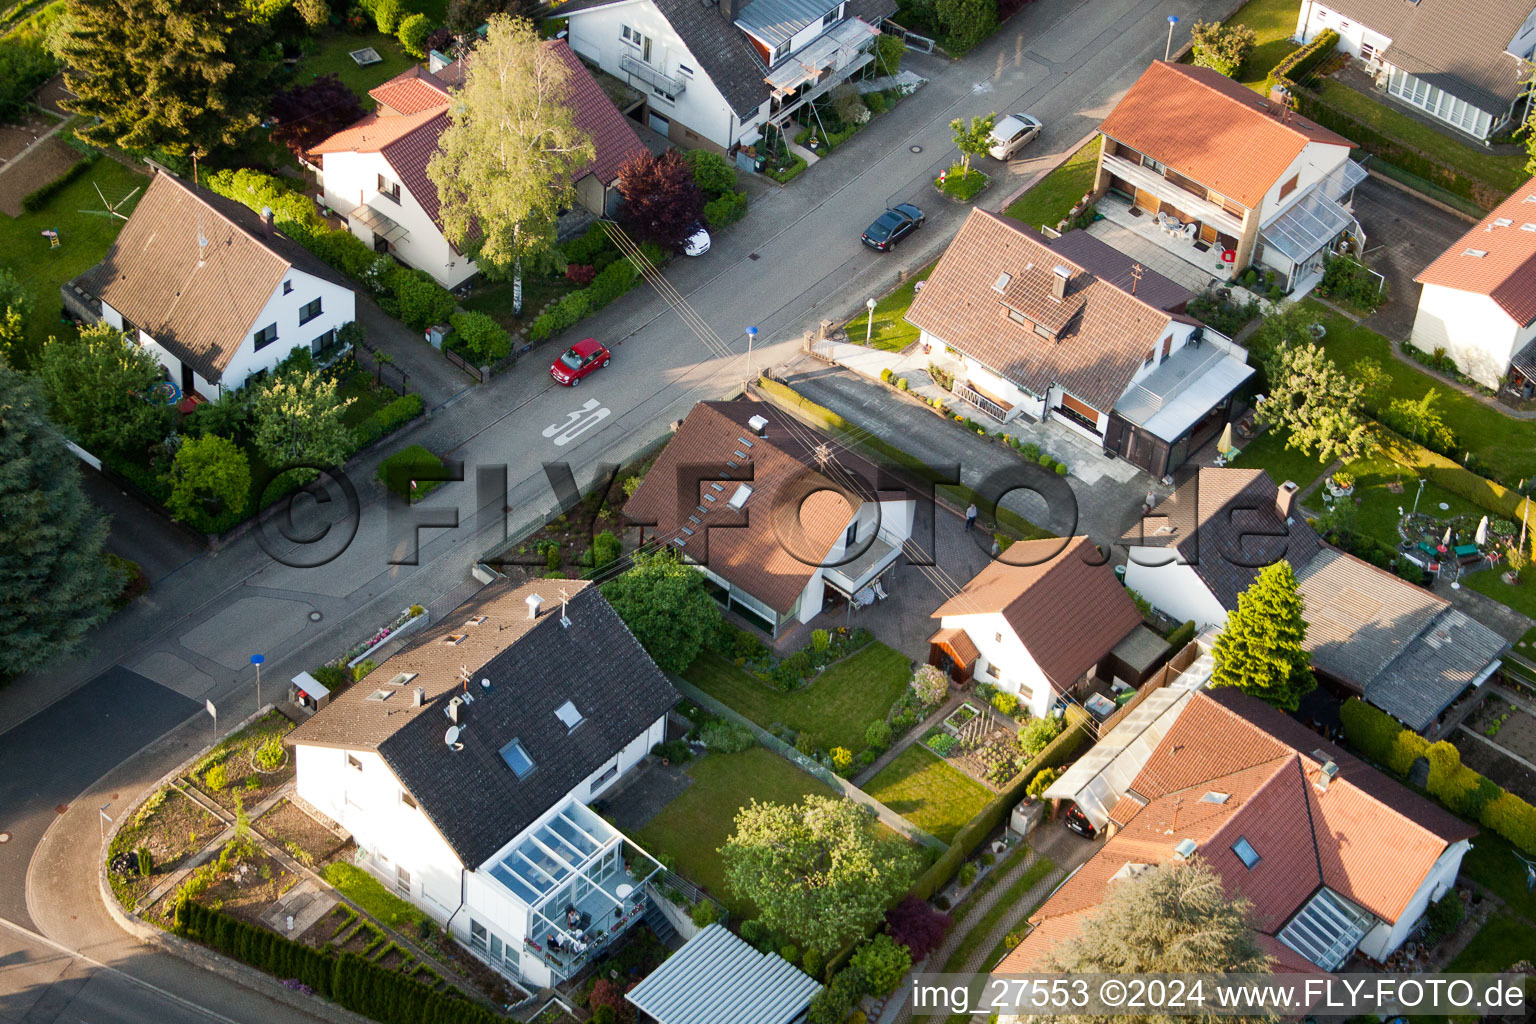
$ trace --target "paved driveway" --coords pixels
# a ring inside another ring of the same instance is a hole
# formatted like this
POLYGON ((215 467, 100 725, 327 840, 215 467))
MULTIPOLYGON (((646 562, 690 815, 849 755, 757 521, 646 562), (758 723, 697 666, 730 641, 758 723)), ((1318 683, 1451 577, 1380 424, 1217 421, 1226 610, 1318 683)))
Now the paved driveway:
POLYGON ((1473 225, 1468 220, 1444 211, 1392 185, 1370 177, 1355 189, 1354 210, 1366 235, 1368 263, 1388 278, 1391 299, 1365 322, 1368 326, 1396 341, 1409 339, 1421 289, 1412 279, 1473 225))

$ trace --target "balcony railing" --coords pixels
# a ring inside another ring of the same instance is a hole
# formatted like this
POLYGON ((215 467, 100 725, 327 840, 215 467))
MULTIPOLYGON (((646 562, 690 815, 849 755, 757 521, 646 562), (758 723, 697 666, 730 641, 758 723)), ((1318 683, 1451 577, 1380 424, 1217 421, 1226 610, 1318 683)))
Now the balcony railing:
POLYGON ((957 382, 953 393, 964 402, 972 406, 1000 423, 1005 422, 1008 413, 1002 406, 980 394, 968 384, 957 382))
POLYGON ((535 958, 550 968, 556 977, 563 980, 573 976, 599 956, 644 916, 649 898, 644 888, 638 888, 617 908, 618 916, 600 922, 595 920, 581 938, 573 934, 562 924, 557 924, 538 912, 532 913, 531 924, 536 933, 524 939, 523 956, 535 958))
POLYGON ((670 96, 681 95, 686 89, 686 79, 668 75, 630 53, 626 53, 621 56, 620 65, 622 70, 670 96))

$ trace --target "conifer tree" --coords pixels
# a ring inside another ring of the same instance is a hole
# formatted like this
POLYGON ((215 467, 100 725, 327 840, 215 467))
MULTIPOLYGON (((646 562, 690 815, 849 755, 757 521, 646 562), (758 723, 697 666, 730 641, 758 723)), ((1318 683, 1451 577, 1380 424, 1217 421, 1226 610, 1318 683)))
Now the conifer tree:
POLYGON ((1304 645, 1307 625, 1304 619, 1304 602, 1292 567, 1283 559, 1263 569, 1253 583, 1238 596, 1238 608, 1231 613, 1212 650, 1216 666, 1212 677, 1211 686, 1233 686, 1288 712, 1296 710, 1302 697, 1317 686, 1304 645))

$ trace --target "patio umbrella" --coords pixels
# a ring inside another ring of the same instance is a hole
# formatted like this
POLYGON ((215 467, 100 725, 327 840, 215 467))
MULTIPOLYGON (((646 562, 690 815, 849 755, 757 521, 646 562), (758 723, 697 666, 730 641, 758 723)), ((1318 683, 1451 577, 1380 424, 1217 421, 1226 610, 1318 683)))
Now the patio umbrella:
POLYGON ((1445 548, 1450 546, 1452 535, 1452 529, 1448 526, 1441 543, 1441 547, 1445 548))
POLYGON ((1486 545, 1489 522, 1488 516, 1484 515, 1480 521, 1475 534, 1475 543, 1480 547, 1486 545))
POLYGON ((1228 451, 1232 448, 1232 426, 1229 421, 1224 427, 1218 442, 1218 453, 1224 453, 1228 451))

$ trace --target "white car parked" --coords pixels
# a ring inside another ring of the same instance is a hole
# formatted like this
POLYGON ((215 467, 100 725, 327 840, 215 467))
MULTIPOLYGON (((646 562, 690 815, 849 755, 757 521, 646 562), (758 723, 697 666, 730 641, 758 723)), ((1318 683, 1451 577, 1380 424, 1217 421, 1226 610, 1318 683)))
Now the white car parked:
POLYGON ((684 244, 684 254, 691 257, 703 255, 709 251, 711 244, 710 235, 702 225, 696 225, 696 229, 686 240, 684 244))
POLYGON ((1042 123, 1032 115, 1025 113, 1013 113, 996 122, 990 137, 991 144, 988 151, 993 158, 1000 160, 1009 160, 1021 149, 1036 138, 1042 129, 1042 123))

